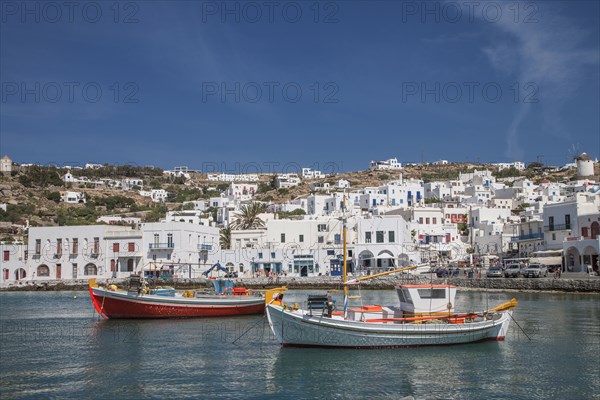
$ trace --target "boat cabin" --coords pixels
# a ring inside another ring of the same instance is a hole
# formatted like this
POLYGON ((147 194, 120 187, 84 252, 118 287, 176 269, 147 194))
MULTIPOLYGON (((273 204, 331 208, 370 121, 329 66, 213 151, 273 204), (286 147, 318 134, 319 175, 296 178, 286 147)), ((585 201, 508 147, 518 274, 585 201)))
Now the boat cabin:
POLYGON ((396 287, 400 302, 400 306, 396 307, 376 305, 366 305, 359 307, 351 307, 348 311, 348 320, 380 322, 384 319, 404 318, 421 315, 429 315, 446 314, 449 312, 454 312, 454 302, 456 291, 456 286, 440 284, 403 284, 396 287))
POLYGON ((405 313, 429 313, 450 312, 454 312, 454 303, 456 292, 456 287, 451 285, 443 284, 403 284, 396 287, 400 303, 400 309, 405 313))

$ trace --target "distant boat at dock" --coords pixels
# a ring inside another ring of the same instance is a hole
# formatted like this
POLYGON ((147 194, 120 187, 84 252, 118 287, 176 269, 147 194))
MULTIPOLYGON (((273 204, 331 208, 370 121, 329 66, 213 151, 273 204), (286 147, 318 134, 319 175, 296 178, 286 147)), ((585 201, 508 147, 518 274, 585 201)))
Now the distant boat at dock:
POLYGON ((129 289, 118 289, 114 284, 99 288, 94 279, 90 280, 89 293, 95 309, 103 317, 109 319, 176 318, 215 317, 247 315, 264 313, 265 305, 264 298, 259 294, 244 288, 234 288, 231 279, 213 279, 214 291, 197 291, 193 290, 177 291, 171 288, 150 289, 145 286, 144 278, 136 276, 130 278, 129 289))

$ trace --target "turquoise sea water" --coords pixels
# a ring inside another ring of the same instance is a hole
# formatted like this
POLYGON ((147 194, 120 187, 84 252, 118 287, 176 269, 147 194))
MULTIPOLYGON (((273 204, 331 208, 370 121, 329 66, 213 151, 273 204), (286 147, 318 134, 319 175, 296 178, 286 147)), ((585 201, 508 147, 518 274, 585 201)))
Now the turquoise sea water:
MULTIPOLYGON (((130 398, 291 398, 385 398, 396 399, 411 395, 416 399, 600 399, 600 296, 563 294, 458 292, 456 302, 456 310, 480 310, 517 296, 520 303, 513 316, 531 338, 531 342, 513 323, 506 341, 453 346, 382 350, 282 349, 273 339, 264 316, 209 319, 136 321, 102 320, 97 317, 86 292, 30 293, 0 293, 0 398, 90 398, 107 399, 130 398)), ((367 291, 362 293, 364 303, 397 304, 394 291, 367 291)), ((291 291, 286 294, 288 301, 302 301, 307 292, 291 291)))

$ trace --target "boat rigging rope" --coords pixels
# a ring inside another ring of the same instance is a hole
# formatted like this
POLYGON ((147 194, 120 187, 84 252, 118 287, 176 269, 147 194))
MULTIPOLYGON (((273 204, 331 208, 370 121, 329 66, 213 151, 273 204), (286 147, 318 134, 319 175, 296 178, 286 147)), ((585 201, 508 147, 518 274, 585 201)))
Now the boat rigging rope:
POLYGON ((510 313, 509 315, 510 317, 515 323, 523 333, 529 340, 529 341, 533 340, 531 338, 525 331, 518 323, 510 313))
POLYGON ((104 308, 104 302, 106 298, 106 292, 103 297, 102 303, 100 309, 100 316, 102 316, 103 306, 104 308))
MULTIPOLYGON (((263 323, 264 325, 264 318, 260 318, 256 323, 252 325, 239 336, 231 343, 234 344, 240 339, 244 336, 251 330, 260 323, 263 323)), ((283 322, 282 325, 283 327, 283 322)))

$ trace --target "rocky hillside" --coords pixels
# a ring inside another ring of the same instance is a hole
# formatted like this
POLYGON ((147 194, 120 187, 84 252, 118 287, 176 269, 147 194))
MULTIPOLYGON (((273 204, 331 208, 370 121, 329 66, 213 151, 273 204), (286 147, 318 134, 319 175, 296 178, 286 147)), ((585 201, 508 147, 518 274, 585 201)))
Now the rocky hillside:
MULTIPOLYGON (((124 215, 141 217, 143 221, 155 221, 162 217, 167 210, 182 209, 182 202, 218 196, 227 188, 228 183, 208 181, 206 174, 192 173, 190 180, 165 176, 160 169, 149 167, 105 166, 95 170, 72 170, 74 176, 85 176, 92 181, 102 178, 118 180, 128 178, 143 178, 145 190, 163 188, 171 194, 166 204, 154 204, 149 198, 140 196, 136 190, 125 191, 118 188, 113 189, 88 183, 64 183, 60 178, 69 170, 51 167, 34 167, 22 168, 10 176, 0 176, 0 203, 7 203, 7 211, 0 210, 0 240, 9 240, 21 237, 24 225, 38 226, 94 224, 100 215, 124 215), (85 193, 87 204, 65 204, 60 198, 67 190, 85 193)), ((424 165, 406 166, 402 171, 358 171, 342 173, 310 181, 303 181, 299 186, 288 189, 275 189, 273 176, 261 175, 256 199, 276 203, 281 203, 311 194, 310 183, 314 182, 334 184, 341 179, 349 181, 353 190, 371 186, 378 186, 390 180, 398 179, 401 172, 404 178, 417 178, 426 181, 456 179, 459 173, 487 169, 493 170, 498 179, 503 179, 508 182, 519 177, 527 177, 538 183, 545 179, 556 182, 567 182, 575 177, 575 170, 556 172, 535 165, 522 172, 514 170, 499 171, 492 165, 465 163, 452 163, 445 165, 424 165)), ((600 166, 596 165, 597 180, 600 173, 600 166)))

